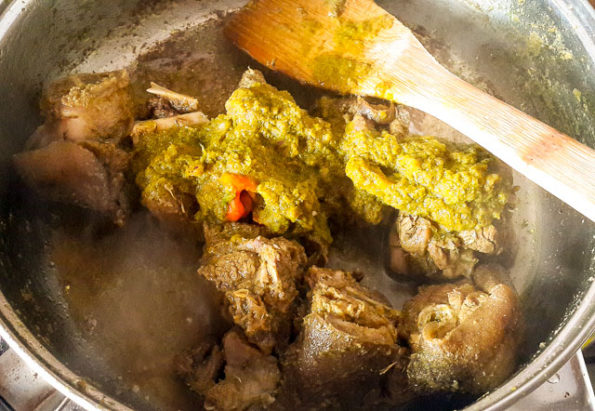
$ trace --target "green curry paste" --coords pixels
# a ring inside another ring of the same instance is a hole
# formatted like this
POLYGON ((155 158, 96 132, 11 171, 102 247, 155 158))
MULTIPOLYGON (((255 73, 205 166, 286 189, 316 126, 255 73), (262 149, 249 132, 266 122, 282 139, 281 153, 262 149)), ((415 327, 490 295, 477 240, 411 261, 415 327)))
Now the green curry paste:
POLYGON ((409 137, 401 140, 385 131, 356 130, 351 123, 342 126, 335 117, 333 126, 326 120, 312 116, 298 106, 290 94, 263 83, 255 83, 249 87, 237 89, 226 103, 226 113, 197 128, 181 127, 143 135, 135 149, 136 182, 141 189, 143 201, 181 193, 195 197, 199 210, 194 216, 195 221, 224 221, 229 203, 236 195, 233 188, 222 182, 221 176, 226 173, 246 176, 257 182, 252 219, 279 234, 305 236, 327 245, 332 241, 327 221, 330 216, 342 220, 358 218, 372 224, 380 223, 388 206, 432 219, 446 231, 458 231, 486 225, 499 216, 507 201, 510 185, 495 174, 489 172, 490 156, 475 146, 454 147, 430 137, 409 137))

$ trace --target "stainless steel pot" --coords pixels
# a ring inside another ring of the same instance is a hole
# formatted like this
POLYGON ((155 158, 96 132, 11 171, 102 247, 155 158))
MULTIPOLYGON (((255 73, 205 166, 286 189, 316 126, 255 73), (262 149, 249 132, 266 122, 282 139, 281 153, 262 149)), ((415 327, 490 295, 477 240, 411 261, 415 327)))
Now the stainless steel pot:
MULTIPOLYGON (((212 328, 214 320, 196 307, 207 296, 179 291, 189 285, 187 276, 168 277, 166 281, 141 276, 129 278, 131 284, 158 282, 136 292, 140 298, 129 300, 117 280, 104 288, 93 281, 94 260, 79 262, 76 274, 66 279, 54 265, 56 244, 76 249, 79 244, 66 234, 56 237, 55 222, 70 212, 75 225, 88 217, 68 208, 58 217, 51 208, 24 194, 11 169, 11 155, 21 149, 26 138, 40 122, 38 100, 42 84, 68 71, 104 70, 127 66, 138 60, 137 71, 163 73, 173 56, 148 51, 161 41, 169 43, 180 61, 202 62, 203 66, 185 70, 197 77, 197 89, 209 82, 222 84, 234 78, 245 65, 254 63, 234 52, 218 33, 218 20, 244 3, 240 0, 111 1, 37 0, 17 0, 0 2, 0 132, 0 334, 33 367, 59 389, 88 408, 137 409, 171 409, 191 406, 184 393, 152 372, 166 363, 137 364, 115 348, 128 343, 128 353, 150 358, 162 351, 167 358, 180 345, 165 337, 180 325, 167 323, 173 318, 199 322, 199 329, 212 328), (82 289, 77 298, 83 300, 91 289, 105 299, 102 325, 72 305, 77 301, 69 297, 76 285, 82 289), (161 344, 147 351, 130 343, 143 338, 131 324, 158 324, 149 336, 161 344), (138 385, 128 380, 130 368, 146 372, 149 383, 138 385), (182 302, 180 312, 161 315, 173 300, 182 302), (138 301, 154 303, 155 319, 149 305, 136 306, 138 301), (90 278, 90 282, 72 283, 78 278, 90 278)), ((464 78, 589 145, 595 147, 595 14, 586 2, 578 0, 527 1, 523 0, 386 0, 379 3, 416 31, 441 62, 464 78)), ((517 230, 512 276, 522 295, 528 330, 522 366, 505 384, 468 406, 472 410, 504 408, 521 398, 552 375, 577 350, 595 328, 595 225, 516 174, 514 182, 521 187, 514 219, 517 230)), ((132 226, 130 236, 149 236, 160 250, 170 241, 143 231, 142 222, 132 226)), ((94 257, 104 249, 90 250, 94 257)))

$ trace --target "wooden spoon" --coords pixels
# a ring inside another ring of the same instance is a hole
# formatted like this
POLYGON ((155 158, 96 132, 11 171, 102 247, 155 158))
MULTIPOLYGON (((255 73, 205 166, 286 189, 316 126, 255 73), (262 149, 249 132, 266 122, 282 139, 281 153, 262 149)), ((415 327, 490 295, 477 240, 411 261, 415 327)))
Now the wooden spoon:
POLYGON ((342 93, 376 97, 401 103, 427 112, 468 136, 515 169, 595 222, 595 151, 507 104, 483 92, 455 76, 437 62, 402 23, 370 0, 253 0, 230 21, 225 30, 227 37, 256 60, 272 69, 280 71, 303 82, 342 93))

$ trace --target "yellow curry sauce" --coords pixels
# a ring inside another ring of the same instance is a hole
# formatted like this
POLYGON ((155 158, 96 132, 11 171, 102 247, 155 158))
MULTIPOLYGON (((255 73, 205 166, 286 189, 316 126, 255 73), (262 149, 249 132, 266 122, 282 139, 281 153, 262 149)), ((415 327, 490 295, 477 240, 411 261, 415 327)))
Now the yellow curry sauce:
POLYGON ((200 207, 194 218, 198 221, 225 221, 229 203, 238 193, 221 178, 225 173, 247 176, 257 183, 252 218, 275 233, 304 236, 325 244, 332 241, 327 221, 329 217, 343 218, 354 215, 371 224, 379 224, 387 206, 432 219, 445 231, 459 231, 488 225, 500 215, 508 199, 511 184, 488 170, 492 157, 476 146, 458 147, 441 142, 431 137, 413 137, 399 138, 385 131, 359 130, 350 123, 345 125, 339 116, 328 110, 328 121, 310 115, 298 106, 288 92, 278 90, 268 84, 256 83, 249 87, 237 89, 226 103, 226 113, 197 128, 182 127, 144 135, 135 151, 136 181, 142 191, 143 201, 171 195, 172 190, 192 195, 200 207))

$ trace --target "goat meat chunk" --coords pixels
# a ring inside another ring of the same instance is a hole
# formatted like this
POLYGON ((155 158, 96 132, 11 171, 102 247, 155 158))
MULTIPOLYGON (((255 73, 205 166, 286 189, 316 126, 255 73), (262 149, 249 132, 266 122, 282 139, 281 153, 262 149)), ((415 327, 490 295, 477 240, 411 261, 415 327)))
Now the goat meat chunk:
POLYGON ((407 369, 409 383, 413 389, 420 393, 451 392, 461 392, 478 395, 495 388, 511 375, 516 365, 517 351, 522 335, 522 320, 518 297, 500 266, 478 266, 472 276, 475 285, 468 282, 456 284, 433 285, 421 288, 420 293, 404 304, 403 319, 400 335, 409 341, 412 351, 411 359, 407 369))
POLYGON ((132 201, 129 187, 124 175, 129 159, 128 154, 112 145, 96 143, 87 148, 81 145, 66 141, 56 141, 42 148, 14 155, 14 163, 17 170, 26 183, 43 196, 51 200, 69 203, 94 210, 108 215, 118 224, 123 224, 130 211, 132 201))
MULTIPOLYGON (((133 124, 133 104, 128 71, 119 71, 96 74, 76 74, 52 83, 44 92, 41 105, 46 119, 44 126, 47 140, 47 135, 52 135, 54 139, 63 139, 78 142, 90 140, 107 140, 116 143, 130 134, 133 124)), ((36 137, 29 144, 29 148, 39 147, 45 143, 38 137, 44 133, 38 132, 36 137)))
POLYGON ((294 301, 298 295, 296 283, 301 282, 307 259, 303 247, 296 242, 280 237, 270 239, 262 236, 251 238, 242 237, 242 233, 249 237, 254 233, 245 228, 230 237, 227 229, 218 232, 210 230, 205 231, 207 241, 202 265, 198 272, 201 276, 214 283, 217 288, 224 293, 228 311, 234 322, 243 329, 249 341, 257 345, 265 352, 271 352, 276 345, 285 341, 289 336, 292 313, 295 309, 294 301))
POLYGON ((401 364, 406 354, 406 349, 397 344, 397 323, 400 313, 383 302, 379 296, 362 286, 348 273, 342 271, 311 267, 306 276, 306 281, 311 288, 309 295, 310 311, 304 318, 298 340, 287 349, 282 361, 286 379, 283 391, 294 392, 299 402, 305 407, 322 405, 333 406, 357 406, 370 391, 381 387, 386 371, 396 364, 401 364))
POLYGON ((205 409, 209 409, 225 411, 236 411, 257 407, 265 407, 270 405, 274 402, 281 376, 276 358, 270 355, 263 354, 260 350, 250 345, 239 331, 232 330, 223 337, 223 348, 225 360, 224 379, 218 382, 205 393, 205 409))

